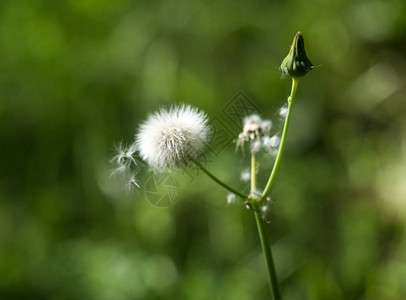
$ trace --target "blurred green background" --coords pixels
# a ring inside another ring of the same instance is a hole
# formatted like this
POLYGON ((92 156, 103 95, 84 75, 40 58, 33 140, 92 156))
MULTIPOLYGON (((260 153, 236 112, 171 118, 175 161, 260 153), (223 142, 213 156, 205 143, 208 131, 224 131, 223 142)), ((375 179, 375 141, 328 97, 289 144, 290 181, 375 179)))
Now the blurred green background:
MULTIPOLYGON (((274 120, 274 134, 282 127, 276 112, 285 102, 290 90, 290 80, 280 78, 278 66, 288 51, 294 34, 300 29, 304 35, 308 56, 317 67, 301 81, 293 112, 286 151, 272 196, 274 200, 269 231, 284 299, 354 299, 385 300, 406 299, 406 106, 405 102, 406 42, 406 3, 400 0, 272 1, 222 0, 218 1, 42 0, 2 0, 0 4, 0 299, 226 299, 270 299, 263 259, 252 213, 241 206, 226 206, 226 192, 199 173, 192 179, 181 171, 174 174, 181 190, 177 202, 168 208, 154 207, 145 196, 145 186, 128 194, 109 174, 109 160, 114 154, 114 144, 131 142, 138 126, 148 114, 166 103, 183 102, 199 107, 228 124, 222 109, 241 91, 262 111, 261 116, 274 120)), ((242 187, 239 173, 249 166, 247 158, 235 153, 230 142, 218 155, 211 155, 208 168, 233 186, 242 187)), ((271 160, 262 158, 260 180, 264 184, 271 160)))

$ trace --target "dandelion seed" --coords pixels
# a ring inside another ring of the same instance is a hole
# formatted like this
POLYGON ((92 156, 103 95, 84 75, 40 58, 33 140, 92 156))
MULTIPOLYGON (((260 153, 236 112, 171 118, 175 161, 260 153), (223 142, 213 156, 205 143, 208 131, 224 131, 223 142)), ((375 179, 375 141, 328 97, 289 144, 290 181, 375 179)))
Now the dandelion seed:
POLYGON ((271 208, 272 202, 269 196, 265 199, 265 203, 261 206, 260 210, 262 218, 268 223, 272 222, 271 221, 271 208))
POLYGON ((274 148, 267 152, 268 155, 272 157, 276 157, 278 153, 278 149, 276 148, 274 148))
POLYGON ((159 168, 176 167, 191 160, 196 158, 203 147, 208 135, 207 117, 205 113, 197 109, 187 105, 173 106, 169 109, 163 109, 149 116, 146 122, 140 126, 140 130, 136 137, 136 146, 139 151, 141 156, 150 166, 159 168))
POLYGON ((251 115, 250 115, 244 118, 244 126, 248 124, 255 124, 260 125, 262 121, 259 115, 255 114, 251 115))
POLYGON ((272 151, 273 149, 278 147, 280 142, 280 138, 276 135, 275 135, 271 137, 267 136, 262 139, 262 144, 265 151, 268 152, 272 151))
POLYGON ((228 205, 235 204, 237 202, 237 198, 235 194, 231 193, 227 195, 227 203, 228 205))
POLYGON ((240 180, 244 181, 245 182, 249 181, 251 179, 251 175, 249 170, 243 170, 245 171, 241 172, 240 176, 240 180))
POLYGON ((136 180, 135 175, 132 175, 129 180, 127 184, 127 187, 129 191, 133 191, 136 188, 140 188, 140 187, 136 180))
POLYGON ((286 118, 288 111, 288 107, 289 106, 286 105, 282 106, 279 110, 279 114, 282 118, 286 118))
POLYGON ((262 218, 268 223, 270 223, 271 211, 270 205, 268 204, 264 204, 261 208, 260 210, 262 218))
POLYGON ((131 144, 130 146, 126 147, 121 143, 116 147, 117 154, 113 157, 111 161, 119 165, 124 165, 129 166, 132 164, 137 165, 135 158, 133 156, 136 151, 136 147, 135 144, 131 144))
POLYGON ((270 208, 268 205, 263 205, 261 208, 262 213, 264 213, 264 214, 269 212, 270 208))
POLYGON ((278 147, 280 143, 280 139, 279 136, 275 135, 271 137, 270 142, 271 147, 275 147, 274 148, 278 147))
POLYGON ((265 135, 269 135, 270 131, 272 127, 272 122, 269 120, 263 120, 261 123, 260 128, 261 126, 262 132, 265 135))
POLYGON ((129 168, 129 166, 125 164, 119 164, 111 173, 110 177, 117 175, 122 175, 126 174, 129 168))

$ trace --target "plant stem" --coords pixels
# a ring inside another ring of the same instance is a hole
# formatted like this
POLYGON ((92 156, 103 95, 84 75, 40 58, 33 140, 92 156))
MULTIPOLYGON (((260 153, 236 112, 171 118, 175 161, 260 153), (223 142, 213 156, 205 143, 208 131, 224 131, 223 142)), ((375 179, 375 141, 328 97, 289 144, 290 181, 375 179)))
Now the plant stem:
POLYGON ((288 99, 288 109, 282 134, 280 145, 277 156, 275 160, 273 168, 264 190, 262 194, 261 199, 262 200, 268 195, 271 189, 276 178, 277 173, 280 165, 283 152, 285 145, 286 140, 288 131, 292 108, 292 104, 294 100, 299 81, 297 78, 292 78, 292 84, 291 91, 290 95, 288 99))
POLYGON ((214 175, 201 164, 201 163, 194 159, 190 160, 197 166, 207 175, 213 180, 224 188, 238 196, 242 198, 242 199, 246 199, 249 197, 237 191, 223 182, 214 175))
MULTIPOLYGON (((267 234, 264 223, 260 214, 259 210, 254 211, 257 227, 258 232, 260 239, 262 248, 266 263, 269 283, 272 296, 274 300, 281 300, 278 282, 275 269, 271 250, 268 239, 267 234)), ((256 162, 255 153, 251 153, 251 195, 254 196, 257 185, 256 166, 256 162)))
POLYGON ((255 154, 256 153, 252 152, 251 157, 251 196, 254 196, 254 194, 257 188, 257 184, 256 167, 256 161, 255 154))
POLYGON ((274 300, 280 300, 281 296, 273 259, 271 248, 269 245, 269 241, 267 235, 265 227, 264 222, 261 216, 258 212, 254 212, 258 231, 265 260, 266 261, 268 277, 270 286, 271 293, 274 300))

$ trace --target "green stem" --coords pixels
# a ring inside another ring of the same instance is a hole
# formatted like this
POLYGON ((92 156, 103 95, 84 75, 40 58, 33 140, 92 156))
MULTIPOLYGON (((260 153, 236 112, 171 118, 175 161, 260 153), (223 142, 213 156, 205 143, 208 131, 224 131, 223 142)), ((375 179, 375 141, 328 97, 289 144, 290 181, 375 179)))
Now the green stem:
POLYGON ((190 160, 197 166, 207 175, 213 180, 220 185, 229 191, 242 198, 242 199, 246 199, 249 197, 237 191, 223 182, 214 175, 201 164, 201 163, 194 159, 190 160))
MULTIPOLYGON (((261 216, 259 211, 257 209, 254 213, 255 215, 258 232, 260 238, 261 244, 265 259, 267 268, 268 278, 270 286, 271 293, 274 300, 279 300, 281 299, 278 282, 274 265, 271 249, 269 243, 267 234, 264 223, 261 216)), ((256 162, 255 153, 251 153, 251 195, 254 196, 255 191, 257 187, 256 162)))
POLYGON ((281 296, 273 259, 271 248, 270 249, 267 233, 265 227, 264 222, 261 216, 258 212, 254 212, 258 231, 261 243, 262 248, 267 266, 267 270, 270 287, 272 296, 274 300, 280 300, 281 296))
POLYGON ((255 154, 256 153, 252 152, 251 157, 251 196, 253 197, 255 192, 257 188, 257 184, 256 167, 256 161, 255 154))
POLYGON ((274 183, 280 165, 283 152, 287 136, 289 125, 291 114, 292 106, 296 93, 299 81, 297 78, 292 78, 292 84, 291 91, 290 95, 288 99, 288 112, 286 116, 285 122, 282 134, 280 145, 277 156, 275 160, 273 168, 264 190, 262 194, 261 199, 262 200, 268 195, 274 183))

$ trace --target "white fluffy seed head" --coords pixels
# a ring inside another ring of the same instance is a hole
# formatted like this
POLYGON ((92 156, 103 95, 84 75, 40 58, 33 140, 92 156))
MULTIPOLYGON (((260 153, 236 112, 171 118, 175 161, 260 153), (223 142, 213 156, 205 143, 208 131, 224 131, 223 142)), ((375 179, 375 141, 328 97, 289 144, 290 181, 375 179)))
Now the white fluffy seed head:
POLYGON ((251 153, 259 152, 263 147, 266 152, 266 144, 265 146, 262 140, 267 138, 270 139, 269 135, 272 127, 272 122, 269 120, 262 120, 259 115, 254 114, 246 117, 244 119, 243 127, 243 131, 239 135, 237 141, 237 149, 240 147, 243 153, 245 144, 249 144, 251 153))
POLYGON ((244 123, 242 135, 246 141, 250 142, 256 139, 261 133, 262 132, 261 127, 262 120, 261 119, 258 115, 254 114, 255 115, 251 115, 244 118, 244 123))
POLYGON ((253 115, 246 116, 244 119, 244 125, 247 125, 245 124, 251 123, 260 124, 262 120, 261 120, 260 116, 256 114, 251 114, 253 115))
POLYGON ((208 133, 208 120, 205 113, 188 105, 183 105, 179 106, 174 106, 168 109, 163 109, 151 115, 141 126, 139 132, 136 137, 136 145, 142 158, 150 165, 158 168, 175 167, 188 162, 191 158, 196 158, 202 149, 207 139, 208 133))

